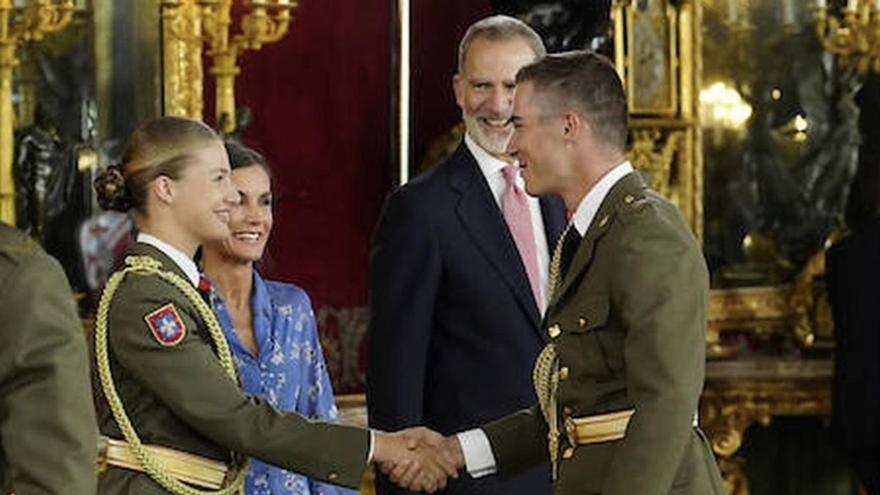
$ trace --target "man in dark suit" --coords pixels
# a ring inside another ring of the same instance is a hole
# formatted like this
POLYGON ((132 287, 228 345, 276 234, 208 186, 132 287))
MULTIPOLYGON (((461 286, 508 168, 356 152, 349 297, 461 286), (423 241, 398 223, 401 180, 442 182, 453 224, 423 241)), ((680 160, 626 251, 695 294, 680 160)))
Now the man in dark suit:
POLYGON ((473 475, 497 472, 502 479, 549 457, 554 475, 555 495, 723 495, 721 478, 708 442, 696 426, 696 412, 704 375, 708 273, 698 243, 677 208, 648 188, 624 155, 627 138, 627 104, 621 81, 612 63, 596 53, 580 51, 548 56, 520 70, 512 120, 516 128, 508 149, 520 161, 529 195, 559 194, 574 216, 551 262, 551 297, 545 317, 545 346, 535 363, 534 381, 540 404, 466 433, 487 439, 481 448, 450 437, 445 443, 473 475))
POLYGON ((869 495, 880 495, 880 393, 880 313, 877 309, 880 300, 876 286, 880 276, 880 217, 866 222, 851 235, 831 247, 826 256, 828 290, 832 307, 836 345, 832 424, 838 439, 849 455, 853 466, 869 495))
MULTIPOLYGON (((370 265, 370 299, 368 401, 371 427, 393 430, 423 424, 447 435, 536 403, 531 380, 531 367, 542 345, 540 323, 547 299, 549 253, 565 222, 564 208, 559 198, 527 198, 518 169, 505 151, 512 131, 509 121, 517 69, 544 55, 544 46, 536 33, 519 20, 497 15, 471 25, 459 47, 459 69, 453 85, 466 127, 466 137, 450 159, 395 191, 389 198, 373 240, 370 265)), ((510 480, 462 478, 450 481, 448 493, 543 495, 550 493, 550 477, 546 463, 510 480)), ((380 478, 378 491, 391 494, 394 490, 380 478)))

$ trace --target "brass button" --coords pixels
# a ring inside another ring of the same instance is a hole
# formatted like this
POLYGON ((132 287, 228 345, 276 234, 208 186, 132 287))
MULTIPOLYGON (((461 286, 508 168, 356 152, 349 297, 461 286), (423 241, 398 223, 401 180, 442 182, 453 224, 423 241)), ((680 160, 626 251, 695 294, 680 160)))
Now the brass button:
POLYGON ((625 203, 629 204, 633 202, 635 200, 634 196, 630 195, 626 195, 624 199, 625 203))
POLYGON ((554 339, 558 337, 561 333, 561 329, 559 325, 557 324, 552 324, 548 329, 548 333, 550 337, 554 339))
POLYGON ((564 381, 568 379, 569 377, 569 368, 567 367, 561 367, 559 371, 559 377, 560 381, 564 381))
POLYGON ((588 321, 586 318, 582 317, 581 316, 578 320, 578 323, 579 327, 583 328, 587 326, 588 325, 588 321))
POLYGON ((573 412, 571 408, 567 406, 566 406, 564 407, 563 408, 563 415, 568 416, 570 416, 572 413, 573 412))
POLYGON ((564 450, 562 454, 562 458, 564 459, 568 459, 572 458, 574 453, 574 449, 570 447, 564 450))
POLYGON ((609 219, 609 217, 610 216, 606 215, 602 217, 599 224, 600 227, 604 227, 607 223, 609 219))
POLYGON ((332 472, 328 474, 328 479, 332 481, 337 479, 339 477, 338 473, 334 472, 332 472))

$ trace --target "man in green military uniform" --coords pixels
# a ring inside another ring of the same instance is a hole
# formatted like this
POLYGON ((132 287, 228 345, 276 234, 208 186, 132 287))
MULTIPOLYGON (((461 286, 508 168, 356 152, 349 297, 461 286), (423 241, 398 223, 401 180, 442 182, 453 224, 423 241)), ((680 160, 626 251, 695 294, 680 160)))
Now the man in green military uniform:
POLYGON ((611 62, 589 51, 549 56, 519 70, 512 121, 516 129, 508 150, 520 163, 529 195, 559 194, 574 215, 554 255, 550 266, 552 294, 544 322, 546 345, 533 368, 539 406, 517 413, 444 442, 474 476, 497 472, 501 476, 551 458, 555 494, 652 495, 702 495, 723 493, 719 472, 709 445, 697 426, 696 413, 703 384, 708 274, 698 243, 675 207, 648 188, 626 159, 627 107, 622 84, 611 62))
POLYGON ((5 224, 0 224, 0 313, 4 321, 0 339, 0 469, 0 494, 13 492, 17 495, 94 494, 96 485, 96 424, 90 389, 86 344, 69 285, 59 264, 24 234, 5 224))

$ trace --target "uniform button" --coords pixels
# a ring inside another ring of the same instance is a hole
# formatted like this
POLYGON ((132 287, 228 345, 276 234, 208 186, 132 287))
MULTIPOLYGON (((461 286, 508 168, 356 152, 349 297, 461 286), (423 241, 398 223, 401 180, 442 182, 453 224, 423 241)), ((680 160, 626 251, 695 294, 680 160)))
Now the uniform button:
POLYGON ((607 223, 609 219, 609 217, 610 216, 606 215, 602 217, 599 224, 600 227, 604 227, 607 223))
POLYGON ((563 414, 566 416, 570 416, 572 413, 573 412, 571 408, 567 406, 566 406, 564 407, 563 408, 563 414))
POLYGON ((561 333, 561 329, 559 325, 557 324, 552 324, 548 329, 548 333, 550 338, 557 338, 561 333))
POLYGON ((588 321, 586 318, 582 317, 581 316, 578 320, 578 323, 579 327, 583 328, 587 326, 588 325, 588 321))
POLYGON ((559 377, 560 381, 564 381, 568 379, 569 377, 569 368, 567 367, 561 367, 559 371, 559 377))
POLYGON ((562 454, 562 458, 564 459, 568 459, 572 458, 574 453, 574 449, 570 447, 564 450, 562 454))
POLYGON ((337 479, 339 475, 335 472, 331 472, 328 476, 328 479, 332 481, 337 479))
POLYGON ((624 199, 625 203, 629 204, 633 202, 635 198, 631 195, 626 195, 624 199))

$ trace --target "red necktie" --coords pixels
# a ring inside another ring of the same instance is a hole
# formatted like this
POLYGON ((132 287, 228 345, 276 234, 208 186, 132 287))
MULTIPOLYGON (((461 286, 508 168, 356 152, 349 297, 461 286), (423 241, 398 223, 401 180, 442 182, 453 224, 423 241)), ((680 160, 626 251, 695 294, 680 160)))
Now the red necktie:
POLYGON ((212 286, 209 280, 201 273, 197 289, 202 297, 209 306, 211 306, 211 302, 210 298, 211 290, 212 286))

